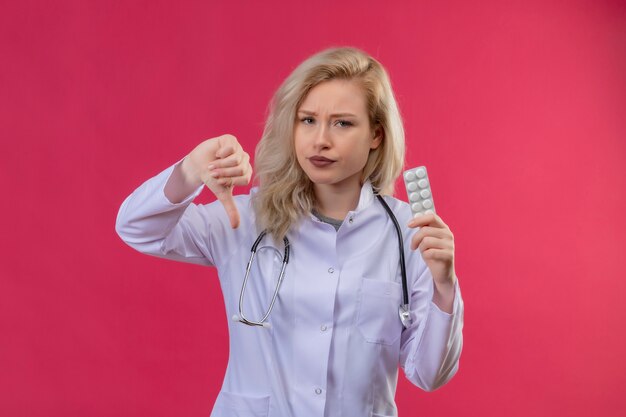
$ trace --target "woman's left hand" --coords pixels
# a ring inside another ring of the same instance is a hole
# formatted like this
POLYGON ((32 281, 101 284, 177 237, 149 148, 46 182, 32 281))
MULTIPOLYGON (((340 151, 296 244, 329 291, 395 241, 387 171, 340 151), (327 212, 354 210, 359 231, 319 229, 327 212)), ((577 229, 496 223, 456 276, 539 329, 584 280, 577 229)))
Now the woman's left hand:
POLYGON ((449 289, 454 286, 456 279, 454 267, 454 237, 450 229, 436 213, 430 213, 413 218, 407 225, 411 228, 420 228, 413 236, 411 244, 411 250, 419 249, 424 260, 432 274, 434 282, 438 289, 449 289))

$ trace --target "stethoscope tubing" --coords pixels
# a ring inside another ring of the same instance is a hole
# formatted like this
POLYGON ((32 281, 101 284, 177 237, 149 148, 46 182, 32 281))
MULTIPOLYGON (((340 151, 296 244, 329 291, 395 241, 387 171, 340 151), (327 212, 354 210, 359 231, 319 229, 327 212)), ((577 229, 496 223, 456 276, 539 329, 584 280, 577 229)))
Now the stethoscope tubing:
POLYGON ((261 320, 257 321, 253 321, 246 318, 243 312, 243 304, 244 296, 250 271, 258 246, 267 232, 264 229, 260 234, 255 241, 251 249, 251 256, 246 267, 246 269, 239 300, 239 316, 235 316, 234 319, 250 326, 259 326, 268 327, 269 325, 266 321, 272 310, 284 277, 285 270, 289 260, 289 247, 290 243, 286 236, 283 238, 285 249, 282 265, 277 285, 268 308, 261 320))
POLYGON ((386 202, 385 202, 383 197, 378 194, 375 195, 381 203, 391 219, 393 223, 396 230, 397 234, 399 249, 400 264, 402 281, 403 297, 403 302, 405 305, 409 305, 409 300, 407 284, 406 266, 405 261, 404 252, 404 248, 401 229, 397 219, 386 202))
MULTIPOLYGON (((268 328, 271 326, 266 321, 272 310, 285 274, 286 267, 289 261, 290 247, 290 243, 286 236, 283 238, 285 250, 284 251, 283 261, 278 281, 268 309, 259 321, 253 321, 246 318, 243 312, 243 302, 250 271, 258 246, 266 234, 265 230, 259 234, 251 249, 251 255, 245 270, 245 274, 239 299, 239 315, 232 316, 234 320, 250 326, 260 326, 268 328)), ((399 316, 402 323, 405 328, 409 327, 411 320, 409 306, 409 300, 407 280, 403 241, 401 229, 396 217, 382 196, 376 193, 376 196, 393 222, 398 239, 400 264, 402 280, 402 286, 403 302, 399 307, 399 316)))

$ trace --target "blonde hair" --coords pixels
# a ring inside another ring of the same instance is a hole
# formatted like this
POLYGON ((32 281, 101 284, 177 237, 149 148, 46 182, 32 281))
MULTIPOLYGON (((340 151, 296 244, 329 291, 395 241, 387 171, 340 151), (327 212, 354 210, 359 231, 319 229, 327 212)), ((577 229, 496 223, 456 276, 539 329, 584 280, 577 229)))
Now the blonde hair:
POLYGON ((371 181, 374 191, 382 195, 393 195, 395 179, 400 175, 404 162, 405 145, 403 124, 387 73, 379 62, 363 51, 352 47, 339 47, 324 50, 306 59, 285 79, 272 98, 263 134, 255 153, 255 177, 259 187, 252 199, 258 227, 264 229, 278 241, 282 240, 291 226, 302 216, 310 212, 315 204, 313 185, 297 161, 294 145, 294 125, 298 109, 311 89, 322 82, 334 79, 354 80, 360 84, 365 94, 371 129, 382 128, 383 138, 381 145, 370 152, 361 179, 362 184, 367 178, 371 181))

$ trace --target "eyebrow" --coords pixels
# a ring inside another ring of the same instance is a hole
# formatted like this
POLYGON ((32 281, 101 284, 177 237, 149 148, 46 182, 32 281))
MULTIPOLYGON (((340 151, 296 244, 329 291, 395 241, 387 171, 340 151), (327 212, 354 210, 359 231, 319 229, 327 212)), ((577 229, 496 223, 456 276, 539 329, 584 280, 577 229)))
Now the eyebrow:
MULTIPOLYGON (((354 117, 358 117, 354 114, 345 112, 346 113, 337 113, 329 115, 332 117, 345 117, 349 116, 354 117)), ((298 113, 302 113, 310 115, 317 116, 317 113, 307 110, 298 110, 298 113)))

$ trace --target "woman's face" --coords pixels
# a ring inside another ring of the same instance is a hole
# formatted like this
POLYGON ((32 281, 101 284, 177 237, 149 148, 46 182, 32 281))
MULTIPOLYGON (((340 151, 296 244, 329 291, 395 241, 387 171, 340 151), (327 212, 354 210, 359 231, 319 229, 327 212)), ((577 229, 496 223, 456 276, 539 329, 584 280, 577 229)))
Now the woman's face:
POLYGON ((382 141, 380 132, 372 132, 368 116, 365 94, 357 81, 334 79, 319 84, 309 91, 297 112, 294 134, 295 150, 298 162, 315 186, 332 187, 338 189, 353 187, 361 188, 360 177, 367 160, 370 150, 378 147, 382 141))

